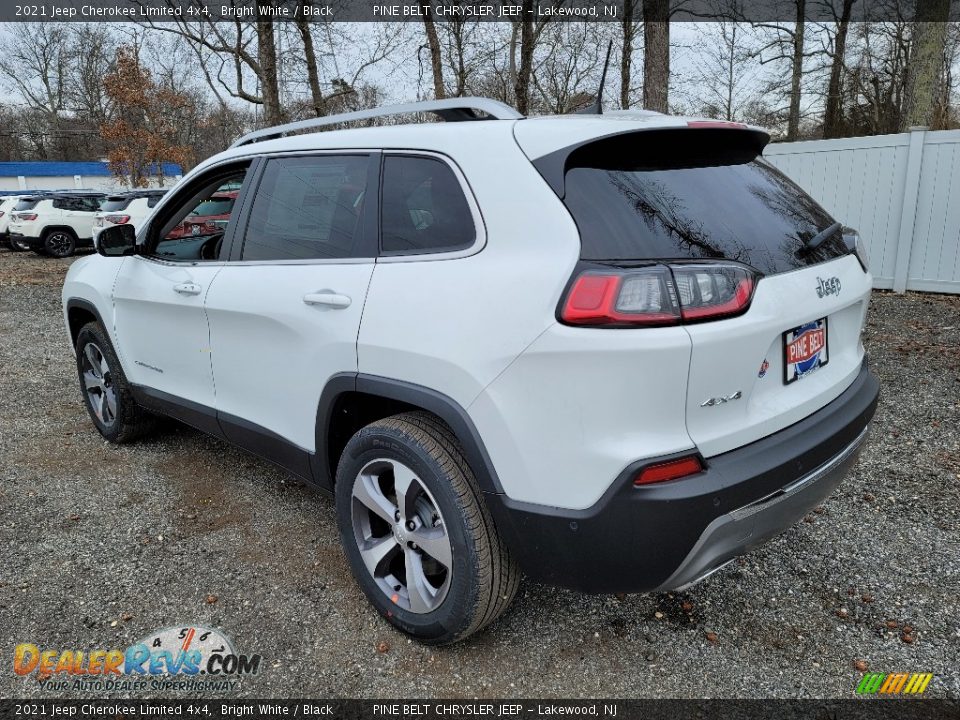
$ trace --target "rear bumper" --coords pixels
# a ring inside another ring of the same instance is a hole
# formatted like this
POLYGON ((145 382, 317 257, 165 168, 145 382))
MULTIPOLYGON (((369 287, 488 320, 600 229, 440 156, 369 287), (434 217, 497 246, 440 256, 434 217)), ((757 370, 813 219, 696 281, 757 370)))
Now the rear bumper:
POLYGON ((42 248, 42 242, 41 238, 27 235, 19 232, 9 232, 9 239, 18 241, 27 245, 34 250, 38 250, 42 248))
POLYGON ((741 448, 708 459, 705 470, 696 476, 652 486, 634 487, 631 480, 646 461, 629 466, 594 507, 573 511, 515 502, 502 495, 487 495, 499 530, 524 572, 536 581, 595 593, 660 591, 685 587, 785 530, 828 497, 855 462, 877 404, 879 384, 865 364, 852 385, 833 402, 794 425, 741 448))

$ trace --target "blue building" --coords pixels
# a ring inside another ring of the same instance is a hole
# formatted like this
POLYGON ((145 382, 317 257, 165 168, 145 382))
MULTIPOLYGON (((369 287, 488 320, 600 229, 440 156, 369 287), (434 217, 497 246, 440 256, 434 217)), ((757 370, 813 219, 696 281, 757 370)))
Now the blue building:
MULTIPOLYGON (((109 191, 115 191, 130 188, 110 174, 107 162, 98 161, 84 162, 36 161, 26 162, 0 162, 0 191, 74 189, 91 189, 109 191)), ((150 183, 150 187, 169 187, 182 177, 183 171, 179 165, 172 163, 163 163, 163 182, 156 173, 150 183)))

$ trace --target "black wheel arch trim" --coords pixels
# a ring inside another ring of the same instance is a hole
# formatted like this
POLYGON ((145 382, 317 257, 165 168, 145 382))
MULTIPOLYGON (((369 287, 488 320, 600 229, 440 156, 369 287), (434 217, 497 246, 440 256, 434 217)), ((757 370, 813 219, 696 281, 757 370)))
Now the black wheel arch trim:
MULTIPOLYGON (((363 373, 341 373, 331 377, 321 395, 317 412, 316 431, 316 448, 326 448, 337 400, 345 393, 354 392, 387 399, 418 407, 435 415, 448 425, 461 444, 465 458, 473 471, 483 494, 501 494, 503 490, 492 461, 477 429, 464 408, 449 396, 427 387, 405 381, 363 373)), ((314 475, 321 486, 333 487, 333 478, 324 453, 317 452, 313 457, 314 475)))
POLYGON ((109 333, 110 328, 104 322, 102 317, 97 307, 90 301, 80 298, 71 298, 67 300, 65 305, 67 310, 68 329, 72 342, 75 347, 77 334, 81 327, 74 329, 69 323, 70 310, 80 309, 91 313, 104 329, 109 333))

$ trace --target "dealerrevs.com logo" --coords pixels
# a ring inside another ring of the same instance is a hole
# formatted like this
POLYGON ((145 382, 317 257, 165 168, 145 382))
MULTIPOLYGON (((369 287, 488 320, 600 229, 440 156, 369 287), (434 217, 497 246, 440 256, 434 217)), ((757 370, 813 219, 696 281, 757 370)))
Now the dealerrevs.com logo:
POLYGON ((218 630, 199 626, 163 627, 124 649, 41 649, 37 644, 21 643, 15 647, 13 668, 16 675, 36 678, 45 689, 96 692, 126 692, 170 690, 227 692, 239 688, 241 677, 255 675, 259 672, 262 660, 261 654, 239 654, 230 639, 218 630))

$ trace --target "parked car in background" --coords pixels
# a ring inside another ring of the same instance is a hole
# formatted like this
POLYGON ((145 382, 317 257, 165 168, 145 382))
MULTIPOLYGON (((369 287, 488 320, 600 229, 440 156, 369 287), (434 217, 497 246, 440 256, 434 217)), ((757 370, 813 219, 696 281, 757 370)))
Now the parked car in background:
POLYGON ((106 194, 98 192, 71 191, 23 196, 15 206, 9 228, 11 242, 27 246, 35 252, 55 257, 67 257, 74 254, 78 247, 92 246, 94 219, 106 194))
POLYGON ((167 236, 171 239, 204 236, 208 236, 215 233, 223 232, 228 222, 239 191, 217 191, 203 202, 189 215, 182 220, 167 236))
POLYGON ((98 233, 106 227, 121 224, 131 224, 136 233, 166 191, 161 189, 140 189, 108 195, 101 204, 100 211, 95 214, 93 228, 93 241, 95 246, 98 233))
POLYGON ((29 249, 25 246, 11 241, 8 230, 13 211, 22 196, 18 195, 11 195, 0 199, 0 239, 14 250, 22 250, 29 249))

